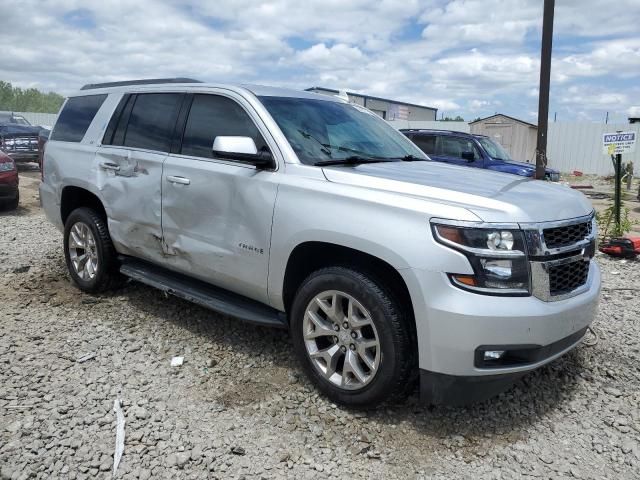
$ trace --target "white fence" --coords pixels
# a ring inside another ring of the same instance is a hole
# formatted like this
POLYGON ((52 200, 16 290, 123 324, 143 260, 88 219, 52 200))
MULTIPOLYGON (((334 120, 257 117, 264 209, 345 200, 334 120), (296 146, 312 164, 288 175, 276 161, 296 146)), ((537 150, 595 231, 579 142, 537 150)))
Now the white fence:
MULTIPOLYGON (((640 136, 640 124, 609 124, 587 123, 566 123, 562 122, 549 124, 547 152, 549 166, 563 172, 570 172, 577 170, 587 174, 612 175, 614 171, 610 156, 602 153, 602 135, 620 130, 637 132, 636 137, 640 136)), ((640 144, 635 153, 622 155, 623 162, 633 161, 636 172, 640 172, 640 144)))
POLYGON ((0 113, 12 113, 24 117, 27 121, 33 125, 40 126, 52 127, 57 119, 57 114, 42 113, 26 112, 18 112, 0 111, 0 113))
MULTIPOLYGON (((637 136, 640 137, 640 124, 617 124, 565 122, 549 123, 548 130, 547 153, 549 167, 565 172, 580 171, 586 174, 613 175, 613 165, 609 156, 602 153, 602 135, 620 130, 638 132, 637 136)), ((466 132, 470 131, 469 125, 463 122, 423 121, 393 121, 389 123, 397 129, 404 128, 440 129, 466 132)), ((623 155, 623 162, 633 161, 636 172, 640 172, 640 145, 638 145, 635 153, 623 155)))

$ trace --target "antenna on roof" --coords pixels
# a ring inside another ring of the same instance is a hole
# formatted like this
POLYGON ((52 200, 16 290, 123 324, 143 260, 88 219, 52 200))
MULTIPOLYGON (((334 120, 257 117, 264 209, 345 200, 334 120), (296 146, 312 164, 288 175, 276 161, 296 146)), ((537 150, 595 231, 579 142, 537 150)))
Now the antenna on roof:
POLYGON ((347 90, 339 90, 339 93, 336 95, 335 96, 348 102, 349 102, 349 97, 346 91, 347 90))

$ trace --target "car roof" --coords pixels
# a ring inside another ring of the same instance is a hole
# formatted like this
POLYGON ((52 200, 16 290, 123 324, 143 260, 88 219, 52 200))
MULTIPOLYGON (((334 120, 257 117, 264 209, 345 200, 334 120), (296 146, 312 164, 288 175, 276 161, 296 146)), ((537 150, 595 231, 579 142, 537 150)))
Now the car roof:
POLYGON ((478 138, 489 138, 485 135, 475 134, 469 132, 465 132, 452 130, 426 129, 400 129, 399 131, 403 133, 422 133, 432 135, 440 135, 447 136, 451 135, 460 136, 464 136, 478 138))
POLYGON ((249 92, 257 96, 266 96, 313 99, 345 103, 345 100, 334 96, 293 89, 260 85, 239 83, 210 83, 189 79, 175 78, 177 79, 137 80, 96 84, 90 84, 83 86, 81 90, 70 96, 79 96, 111 93, 134 92, 145 92, 164 91, 168 89, 179 89, 185 91, 201 91, 209 89, 226 89, 240 93, 249 92))

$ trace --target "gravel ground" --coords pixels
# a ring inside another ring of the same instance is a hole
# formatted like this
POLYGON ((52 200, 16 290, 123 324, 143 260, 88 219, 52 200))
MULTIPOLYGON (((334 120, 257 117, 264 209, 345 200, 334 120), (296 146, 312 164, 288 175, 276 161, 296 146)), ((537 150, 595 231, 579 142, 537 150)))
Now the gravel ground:
POLYGON ((640 478, 640 318, 640 261, 616 261, 600 256, 605 280, 601 309, 594 327, 599 337, 596 346, 582 345, 561 359, 529 375, 508 392, 492 400, 469 408, 421 408, 415 394, 404 402, 365 412, 344 410, 321 397, 298 371, 290 342, 284 332, 253 327, 213 313, 133 282, 109 295, 89 296, 71 286, 64 264, 60 233, 47 223, 36 202, 36 175, 22 175, 23 207, 0 216, 0 479, 53 478, 110 478, 116 430, 114 399, 122 399, 126 422, 125 452, 116 475, 120 478, 470 478, 640 478), (182 367, 170 367, 172 356, 185 357, 182 367), (96 356, 82 362, 80 357, 91 352, 96 356))

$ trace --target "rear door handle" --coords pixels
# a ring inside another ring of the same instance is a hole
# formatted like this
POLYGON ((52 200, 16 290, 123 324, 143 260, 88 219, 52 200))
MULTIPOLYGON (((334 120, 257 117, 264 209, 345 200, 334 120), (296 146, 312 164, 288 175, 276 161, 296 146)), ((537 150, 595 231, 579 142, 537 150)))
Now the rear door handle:
POLYGON ((190 184, 190 179, 184 177, 178 176, 167 176, 167 181, 168 181, 175 184, 188 185, 190 184))
POLYGON ((120 166, 118 164, 110 162, 101 162, 100 165, 101 168, 107 170, 118 171, 120 170, 120 166))

